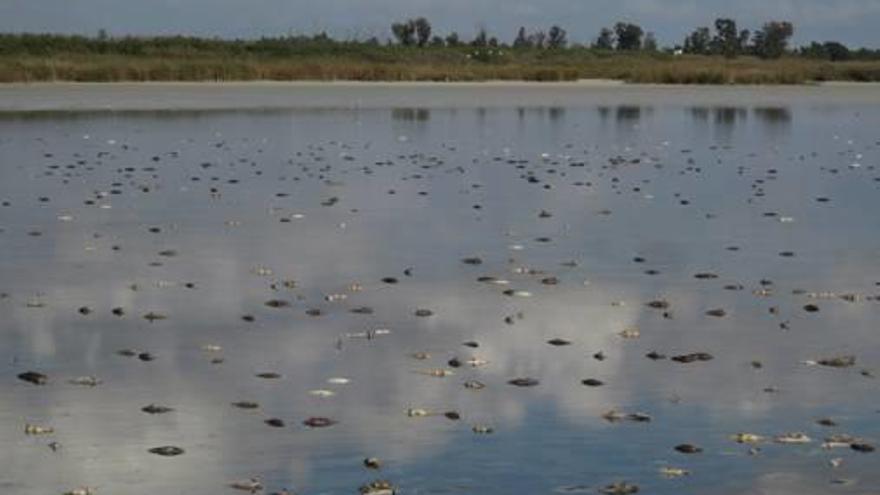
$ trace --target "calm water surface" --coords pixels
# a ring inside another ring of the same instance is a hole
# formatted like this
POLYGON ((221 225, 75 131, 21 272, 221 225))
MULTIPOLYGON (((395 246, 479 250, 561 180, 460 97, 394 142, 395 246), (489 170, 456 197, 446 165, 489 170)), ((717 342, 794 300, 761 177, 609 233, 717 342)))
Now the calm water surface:
POLYGON ((826 436, 846 432, 872 445, 880 439, 877 368, 880 279, 880 105, 830 97, 773 104, 629 103, 620 99, 583 105, 473 108, 410 107, 331 110, 8 113, 0 117, 0 493, 52 494, 87 485, 101 494, 234 494, 229 482, 255 477, 271 492, 286 488, 301 494, 347 494, 375 478, 389 479, 404 494, 593 493, 616 480, 637 484, 645 494, 872 493, 880 488, 876 454, 821 447, 826 436), (652 351, 668 356, 707 351, 715 359, 686 364, 644 356, 652 351), (803 361, 854 354, 852 368, 813 367, 803 361), (603 420, 609 410, 650 415, 650 422, 603 420), (768 437, 757 445, 737 444, 729 436, 743 431, 768 437), (48 375, 48 383, 37 387, 16 377, 30 369, 48 375), (179 457, 158 457, 147 450, 167 444, 185 449, 179 457), (776 444, 774 435, 806 433, 808 444, 776 444), (659 473, 663 467, 684 468, 690 475, 668 480, 659 473), (25 424, 53 427, 52 435, 25 435, 25 424), (152 353, 152 362, 117 354, 123 348, 152 353), (71 384, 69 379, 91 375, 103 381, 95 387, 71 384), (339 422, 323 429, 303 425, 312 416, 339 422), (409 408, 461 416, 408 417, 409 408), (148 403, 172 407, 166 415, 141 412, 148 403), (361 465, 368 455, 383 460, 379 473, 361 465), (512 387, 508 379, 537 378, 535 387, 512 387), (686 442, 704 450, 688 456, 673 449, 686 442), (452 370, 450 377, 428 376, 432 369, 452 370), (237 401, 256 401, 257 409, 236 408, 237 401), (481 391, 464 387, 470 379, 486 384, 481 391), (473 356, 488 362, 474 368, 465 362, 473 356), (605 383, 595 388, 580 383, 590 377, 605 383), (656 310, 645 303, 663 300, 670 306, 656 310), (284 428, 265 424, 269 417, 284 420, 284 428), (473 433, 473 426, 492 427, 490 434, 473 433), (820 418, 832 418, 839 426, 820 426, 820 418))

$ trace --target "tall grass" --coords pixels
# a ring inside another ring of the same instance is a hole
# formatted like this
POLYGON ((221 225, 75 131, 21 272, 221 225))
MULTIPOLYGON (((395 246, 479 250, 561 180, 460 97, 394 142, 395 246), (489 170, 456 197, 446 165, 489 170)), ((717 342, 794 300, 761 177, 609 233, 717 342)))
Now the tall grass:
POLYGON ((134 55, 82 51, 52 52, 44 54, 0 51, 0 82, 77 81, 101 82, 142 81, 354 80, 359 81, 475 81, 498 80, 558 81, 598 78, 640 83, 679 84, 798 84, 819 81, 880 81, 880 61, 830 62, 797 57, 769 61, 746 57, 730 60, 719 57, 635 53, 631 54, 596 52, 592 50, 477 50, 467 47, 423 48, 355 45, 355 49, 348 51, 334 45, 333 49, 287 55, 254 53, 244 50, 215 53, 209 50, 175 50, 171 53, 141 53, 134 55))

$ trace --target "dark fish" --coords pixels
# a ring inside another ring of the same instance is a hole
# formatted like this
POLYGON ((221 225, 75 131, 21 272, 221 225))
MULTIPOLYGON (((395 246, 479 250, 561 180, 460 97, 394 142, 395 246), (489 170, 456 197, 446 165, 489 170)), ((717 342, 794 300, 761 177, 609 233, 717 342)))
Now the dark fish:
POLYGON ((17 375, 19 379, 31 383, 35 385, 45 385, 48 381, 48 376, 42 373, 37 372, 33 371, 28 371, 17 375))
POLYGON ((185 452, 182 448, 174 446, 161 446, 147 450, 151 453, 162 456, 177 456, 182 454, 185 452))
POLYGON ((304 425, 314 428, 328 427, 336 424, 337 421, 324 417, 311 417, 303 421, 304 425))
POLYGON ((149 405, 142 407, 141 410, 142 411, 149 414, 162 414, 174 411, 174 409, 170 407, 162 406, 154 404, 149 404, 149 405))
POLYGON ((534 378, 530 378, 517 378, 509 380, 508 383, 515 386, 520 387, 531 387, 536 386, 541 382, 534 378))

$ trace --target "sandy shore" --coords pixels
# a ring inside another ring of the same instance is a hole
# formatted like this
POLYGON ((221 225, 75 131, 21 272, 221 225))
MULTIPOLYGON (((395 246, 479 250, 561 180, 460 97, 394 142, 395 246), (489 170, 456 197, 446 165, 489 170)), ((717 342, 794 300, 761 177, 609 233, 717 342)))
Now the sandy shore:
POLYGON ((45 83, 0 85, 0 112, 97 111, 246 110, 271 109, 342 109, 407 108, 575 107, 610 105, 767 105, 816 104, 840 102, 880 103, 880 84, 839 83, 796 86, 685 86, 635 85, 606 80, 584 80, 558 83, 503 82, 451 83, 412 82, 394 83, 378 82, 285 82, 263 81, 250 82, 92 83, 45 83))

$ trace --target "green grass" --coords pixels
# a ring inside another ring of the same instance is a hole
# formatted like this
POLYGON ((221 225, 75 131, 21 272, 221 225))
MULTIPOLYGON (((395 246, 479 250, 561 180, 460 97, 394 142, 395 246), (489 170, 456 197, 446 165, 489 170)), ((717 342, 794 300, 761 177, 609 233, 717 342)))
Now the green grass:
POLYGON ((409 47, 295 39, 276 39, 245 42, 180 38, 124 39, 105 41, 76 37, 28 37, 0 35, 0 82, 86 81, 91 82, 146 81, 344 80, 369 81, 482 81, 491 80, 568 81, 580 79, 611 79, 640 83, 681 84, 799 84, 820 81, 880 81, 880 61, 832 62, 792 56, 777 60, 762 60, 752 57, 742 57, 730 60, 712 56, 674 56, 663 53, 633 53, 605 52, 584 48, 557 50, 455 47, 409 47))

